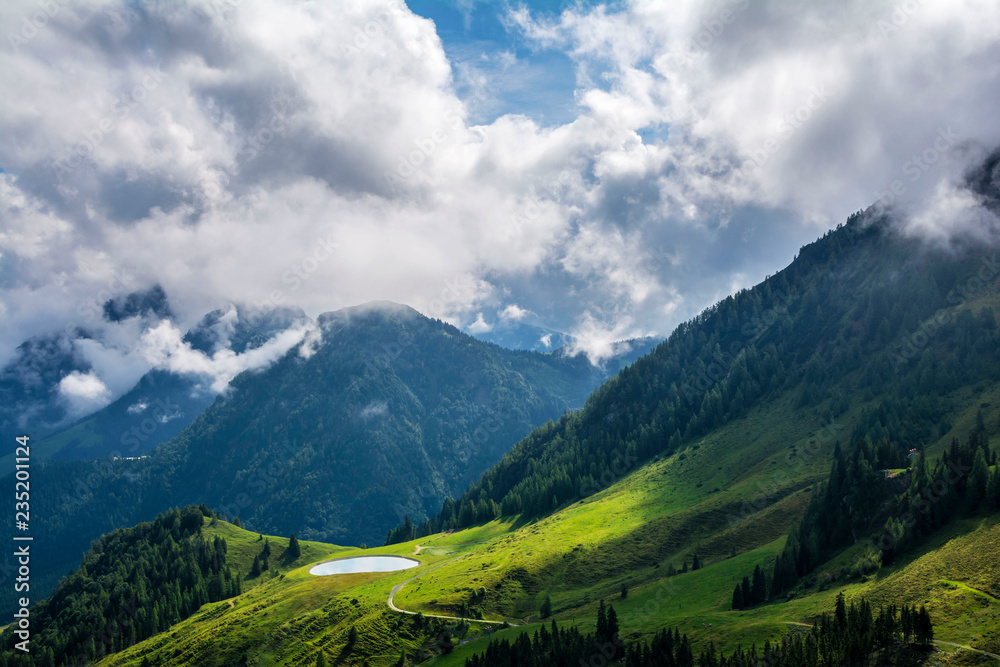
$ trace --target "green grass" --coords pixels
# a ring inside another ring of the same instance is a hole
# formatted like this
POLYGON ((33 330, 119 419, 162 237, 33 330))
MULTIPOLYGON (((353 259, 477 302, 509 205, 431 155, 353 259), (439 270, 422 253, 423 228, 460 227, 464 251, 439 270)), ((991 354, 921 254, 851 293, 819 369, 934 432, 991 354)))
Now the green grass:
MULTIPOLYGON (((370 550, 302 542, 303 557, 247 583, 248 591, 233 600, 209 605, 173 628, 99 664, 138 666, 145 655, 171 665, 210 665, 243 658, 256 665, 308 665, 322 648, 331 663, 349 664, 365 652, 373 666, 395 664, 401 649, 433 666, 461 665, 470 653, 484 649, 490 638, 477 626, 450 655, 435 657, 426 652, 426 635, 415 627, 415 618, 390 611, 385 604, 392 587, 417 576, 394 596, 401 609, 452 616, 467 602, 492 619, 504 618, 521 626, 500 632, 505 637, 537 629, 541 602, 550 595, 556 621, 591 632, 600 599, 615 605, 625 639, 642 639, 663 628, 676 627, 691 636, 696 652, 711 642, 725 651, 775 638, 832 610, 836 595, 865 596, 877 603, 926 604, 934 619, 938 639, 996 652, 1000 622, 1000 573, 995 554, 1000 552, 1000 516, 985 516, 955 522, 913 553, 864 581, 838 580, 798 591, 787 601, 738 612, 729 610, 733 586, 759 563, 769 568, 826 472, 835 437, 847 440, 859 407, 839 418, 840 429, 821 431, 820 409, 797 410, 787 401, 778 401, 718 430, 675 455, 660 458, 634 470, 608 488, 539 521, 522 524, 508 520, 370 550), (380 553, 412 556, 423 565, 397 573, 316 577, 307 574, 309 565, 333 557, 380 553), (667 578, 668 563, 678 568, 695 551, 705 560, 704 568, 667 578), (352 623, 362 636, 352 655, 341 655, 352 623), (626 599, 619 597, 623 584, 629 588, 626 599)), ((226 536, 231 561, 245 574, 262 545, 257 535, 222 522, 204 530, 226 536)), ((1000 388, 990 388, 957 394, 953 433, 972 425, 980 402, 1000 403, 1000 388)), ((866 547, 860 543, 820 567, 817 579, 851 565, 866 547)), ((279 562, 288 538, 271 537, 272 562, 279 562)), ((951 438, 947 432, 931 448, 941 450, 951 438)))

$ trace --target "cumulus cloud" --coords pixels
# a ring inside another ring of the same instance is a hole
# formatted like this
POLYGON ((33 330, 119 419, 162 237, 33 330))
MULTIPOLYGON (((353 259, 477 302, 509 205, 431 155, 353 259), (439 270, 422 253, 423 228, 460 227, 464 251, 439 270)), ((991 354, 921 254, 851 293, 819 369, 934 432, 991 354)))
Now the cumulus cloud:
POLYGON ((511 303, 501 310, 498 314, 500 318, 505 320, 520 321, 530 314, 530 311, 519 307, 517 304, 511 303))
POLYGON ((482 312, 478 312, 474 321, 466 327, 467 331, 473 334, 479 334, 488 332, 492 330, 493 326, 485 321, 482 312))
POLYGON ((92 372, 84 373, 73 371, 60 380, 58 387, 59 394, 67 404, 68 418, 80 417, 103 407, 111 401, 112 395, 104 383, 92 372))
POLYGON ((140 353, 153 367, 181 374, 191 374, 207 377, 212 392, 221 393, 235 376, 244 371, 259 369, 268 366, 304 340, 316 329, 312 323, 295 326, 279 333, 262 345, 238 354, 227 348, 219 349, 211 355, 195 349, 188 342, 184 341, 182 332, 171 321, 163 321, 157 326, 146 331, 140 338, 140 353))
MULTIPOLYGON (((788 262, 798 247, 877 199, 899 179, 906 187, 896 203, 921 233, 947 236, 978 213, 936 186, 972 154, 967 147, 1000 143, 997 122, 1000 0, 895 4, 886 0, 837 4, 686 0, 591 6, 573 3, 558 15, 535 13, 529 5, 499 7, 512 34, 533 49, 563 51, 576 66, 576 118, 548 126, 523 109, 495 109, 475 98, 518 57, 492 52, 477 71, 453 67, 432 22, 411 12, 401 0, 348 0, 336 3, 134 3, 104 0, 64 5, 38 29, 0 51, 0 165, 0 341, 0 362, 27 336, 91 321, 107 298, 159 283, 170 294, 176 320, 142 340, 149 361, 209 374, 214 386, 251 362, 186 352, 176 334, 222 302, 302 306, 310 315, 375 299, 390 299, 456 324, 486 325, 482 312, 529 311, 550 328, 571 331, 593 360, 608 353, 607 337, 667 331, 731 289, 750 285, 788 262), (929 164, 923 156, 948 129, 956 139, 929 164)), ((1 33, 19 36, 38 4, 20 0, 0 3, 1 33)))

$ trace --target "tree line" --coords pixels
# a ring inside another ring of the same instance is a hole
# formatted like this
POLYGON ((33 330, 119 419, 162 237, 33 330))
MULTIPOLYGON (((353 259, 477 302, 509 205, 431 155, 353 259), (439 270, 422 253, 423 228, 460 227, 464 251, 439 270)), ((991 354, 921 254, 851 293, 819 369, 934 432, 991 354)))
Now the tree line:
MULTIPOLYGON (((236 596, 242 592, 243 580, 240 574, 232 571, 226 560, 227 543, 216 535, 211 541, 202 537, 201 530, 206 518, 215 519, 214 513, 204 507, 191 506, 162 513, 155 520, 112 532, 95 541, 76 569, 61 581, 51 597, 34 605, 31 614, 31 653, 25 654, 5 648, 0 654, 0 667, 84 665, 125 649, 168 628, 192 614, 204 604, 236 596)), ((4 647, 13 647, 12 632, 9 628, 3 635, 4 647)))
POLYGON ((759 650, 755 644, 748 649, 739 647, 728 656, 716 649, 713 642, 696 655, 687 636, 675 628, 657 631, 650 640, 625 642, 618 634, 617 620, 613 607, 599 603, 595 632, 584 634, 575 627, 560 627, 555 620, 532 633, 523 632, 512 641, 506 638, 490 642, 485 651, 466 659, 464 667, 575 667, 579 665, 610 664, 616 661, 625 667, 767 667, 838 667, 900 665, 908 656, 918 656, 929 648, 934 636, 932 620, 924 607, 880 607, 876 612, 866 600, 847 605, 842 592, 837 597, 833 613, 824 613, 808 631, 790 633, 774 644, 767 640, 759 650))
POLYGON ((855 442, 848 455, 836 444, 829 479, 811 500, 797 528, 791 531, 782 552, 776 557, 770 577, 760 564, 733 589, 732 609, 745 609, 769 600, 780 599, 818 566, 852 544, 861 536, 870 536, 872 547, 845 575, 857 577, 863 576, 891 563, 900 555, 920 545, 932 534, 956 518, 972 515, 982 508, 1000 509, 1000 465, 990 469, 997 461, 997 452, 991 452, 984 419, 980 413, 976 428, 963 443, 956 437, 932 467, 928 465, 923 447, 919 449, 908 472, 893 479, 887 476, 887 467, 899 467, 899 455, 886 456, 883 451, 906 452, 905 444, 888 447, 874 446, 865 438, 855 442), (897 492, 898 483, 906 483, 905 488, 897 492), (876 517, 889 517, 881 524, 876 517))

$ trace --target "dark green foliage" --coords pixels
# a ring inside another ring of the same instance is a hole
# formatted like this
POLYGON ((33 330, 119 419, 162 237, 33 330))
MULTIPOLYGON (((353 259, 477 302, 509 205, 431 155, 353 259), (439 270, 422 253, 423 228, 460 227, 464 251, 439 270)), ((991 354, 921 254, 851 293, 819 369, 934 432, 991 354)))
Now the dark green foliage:
MULTIPOLYGON (((890 453, 904 450, 905 446, 872 446, 866 437, 857 441, 846 456, 838 443, 835 448, 832 467, 827 482, 812 499, 797 528, 791 532, 782 553, 776 559, 772 576, 763 597, 759 594, 764 576, 760 565, 755 567, 749 598, 744 587, 741 596, 733 595, 734 609, 746 608, 781 596, 795 586, 799 579, 861 537, 870 536, 879 552, 878 562, 860 560, 849 574, 860 577, 883 565, 889 565, 900 554, 916 546, 957 516, 978 511, 981 506, 993 507, 1000 483, 995 470, 992 480, 986 462, 990 452, 986 433, 976 429, 964 444, 955 438, 939 460, 929 470, 923 449, 914 457, 908 475, 898 478, 908 484, 900 493, 897 484, 887 478, 884 471, 874 468, 869 462, 891 459, 894 464, 900 463, 890 453), (874 517, 884 517, 881 526, 874 517), (735 607, 738 597, 743 606, 735 607)), ((887 438, 879 443, 893 442, 887 438)))
MULTIPOLYGON (((226 563, 226 542, 217 537, 210 541, 202 538, 201 529, 205 514, 193 505, 180 510, 172 509, 151 522, 115 531, 94 542, 78 568, 61 582, 51 598, 32 607, 32 650, 44 666, 50 654, 57 665, 69 664, 120 651, 167 628, 192 614, 204 604, 232 597, 242 592, 242 580, 226 563)), ((8 630, 3 637, 5 647, 13 646, 12 633, 8 630)), ((14 654, 7 648, 7 659, 14 654)))
POLYGON ((325 654, 322 649, 318 653, 315 664, 315 667, 327 667, 327 659, 325 654))
POLYGON ((301 548, 294 532, 292 532, 290 536, 290 540, 284 556, 288 561, 293 561, 301 556, 301 548))
POLYGON ((573 665, 610 664, 617 660, 625 667, 724 667, 851 667, 855 665, 897 665, 907 653, 913 652, 910 642, 928 646, 934 635, 931 620, 924 607, 880 608, 876 615, 867 601, 846 606, 840 594, 835 615, 823 614, 808 632, 787 635, 778 643, 765 642, 761 650, 754 646, 747 650, 739 648, 729 656, 720 655, 712 643, 695 659, 688 637, 677 630, 662 630, 649 642, 627 644, 619 638, 613 608, 606 612, 602 602, 599 609, 595 634, 582 635, 576 628, 562 629, 553 621, 550 629, 544 626, 532 635, 526 633, 519 635, 513 644, 506 639, 490 643, 485 651, 466 660, 465 667, 549 667, 553 665, 573 665))
MULTIPOLYGON (((575 666, 581 664, 589 665, 592 658, 600 658, 600 664, 609 664, 624 656, 625 645, 618 636, 617 619, 613 607, 605 608, 602 600, 598 613, 596 633, 583 635, 577 628, 560 628, 554 620, 549 627, 543 626, 533 634, 525 633, 518 636, 512 644, 509 640, 491 641, 484 653, 475 655, 465 661, 466 667, 551 667, 555 665, 575 666)), ((690 644, 684 637, 684 647, 679 651, 690 661, 676 663, 678 667, 686 665, 693 667, 694 663, 690 650, 690 644)), ((674 638, 670 635, 671 645, 674 638)))
POLYGON ((987 492, 987 496, 989 500, 994 508, 1000 509, 1000 465, 996 465, 991 474, 987 492))
POLYGON ((540 609, 540 618, 545 619, 552 615, 552 605, 550 597, 547 595, 540 609))

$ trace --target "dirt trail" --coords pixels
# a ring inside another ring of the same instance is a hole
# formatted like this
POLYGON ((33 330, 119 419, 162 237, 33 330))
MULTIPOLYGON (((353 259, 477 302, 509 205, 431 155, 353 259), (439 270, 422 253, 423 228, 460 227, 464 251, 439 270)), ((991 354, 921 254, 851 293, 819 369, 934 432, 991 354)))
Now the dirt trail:
POLYGON ((482 544, 488 544, 485 542, 480 542, 476 543, 466 543, 454 545, 428 545, 424 546, 420 545, 415 545, 415 549, 414 554, 416 555, 420 553, 423 549, 430 549, 439 548, 443 549, 450 548, 454 548, 466 546, 472 546, 482 544))
MULTIPOLYGON (((960 648, 976 653, 988 656, 995 660, 1000 661, 1000 655, 985 651, 973 648, 973 647, 952 642, 935 640, 932 643, 936 645, 942 645, 960 648)), ((806 627, 813 627, 812 625, 804 623, 791 621, 784 621, 785 624, 806 627)))
POLYGON ((988 656, 995 660, 1000 661, 1000 655, 977 649, 973 648, 969 646, 951 642, 934 640, 933 643, 939 645, 943 645, 955 647, 967 650, 976 653, 988 656))
MULTIPOLYGON (((409 615, 416 615, 420 612, 415 612, 401 609, 395 606, 394 601, 394 595, 406 585, 430 573, 439 568, 459 560, 465 556, 463 555, 436 565, 428 570, 405 581, 393 587, 390 592, 387 601, 389 608, 397 612, 409 615)), ((464 620, 468 622, 475 623, 499 625, 506 621, 487 620, 462 617, 428 614, 422 614, 426 618, 435 618, 447 620, 464 620)), ((419 549, 425 548, 418 545, 414 553, 419 553, 419 549)), ((449 547, 456 546, 468 546, 466 545, 440 545, 449 547)), ((508 625, 516 627, 516 624, 508 622, 508 625)))

